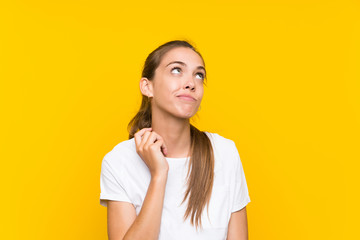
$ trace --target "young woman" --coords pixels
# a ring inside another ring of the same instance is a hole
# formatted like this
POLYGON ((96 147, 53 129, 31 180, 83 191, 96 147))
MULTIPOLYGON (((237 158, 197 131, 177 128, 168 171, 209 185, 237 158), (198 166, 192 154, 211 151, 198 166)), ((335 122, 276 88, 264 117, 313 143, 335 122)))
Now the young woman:
POLYGON ((241 161, 235 142, 218 134, 199 130, 188 121, 199 109, 203 95, 206 76, 205 64, 201 55, 193 46, 186 41, 175 40, 165 43, 150 53, 145 62, 140 83, 142 102, 140 109, 128 125, 129 139, 121 142, 105 155, 101 167, 100 188, 101 186, 100 204, 107 207, 108 235, 110 240, 130 239, 153 239, 170 240, 174 239, 239 240, 248 239, 246 206, 250 201, 247 185, 241 161))

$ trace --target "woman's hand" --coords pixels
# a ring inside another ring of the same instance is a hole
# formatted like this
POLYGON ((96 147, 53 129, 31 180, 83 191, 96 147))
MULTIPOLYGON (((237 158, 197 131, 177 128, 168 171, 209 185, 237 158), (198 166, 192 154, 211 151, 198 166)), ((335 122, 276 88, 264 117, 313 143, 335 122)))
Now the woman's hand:
POLYGON ((151 129, 153 128, 144 128, 134 134, 134 136, 136 147, 136 151, 148 167, 150 171, 152 177, 163 175, 168 173, 169 167, 168 163, 164 156, 167 154, 167 148, 162 137, 158 134, 151 129))

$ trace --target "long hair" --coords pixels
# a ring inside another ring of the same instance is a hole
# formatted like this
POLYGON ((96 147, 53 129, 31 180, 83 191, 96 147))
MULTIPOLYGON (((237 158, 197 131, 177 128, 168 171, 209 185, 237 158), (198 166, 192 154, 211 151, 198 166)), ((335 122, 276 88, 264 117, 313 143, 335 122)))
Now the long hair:
MULTIPOLYGON (((194 227, 194 221, 197 230, 199 224, 202 228, 201 217, 203 209, 207 204, 207 213, 212 190, 214 175, 214 156, 211 142, 205 132, 199 130, 190 123, 191 148, 190 146, 190 158, 187 175, 187 190, 181 204, 183 204, 189 196, 187 209, 183 218, 185 222, 191 213, 191 223, 194 227)), ((154 78, 155 71, 159 65, 164 55, 170 50, 177 47, 187 47, 195 51, 202 59, 204 61, 201 55, 191 44, 186 41, 179 40, 175 40, 166 43, 160 46, 148 55, 143 68, 142 77, 147 77, 150 81, 154 78)), ((147 128, 151 127, 152 119, 151 103, 149 97, 142 95, 142 102, 139 110, 136 115, 132 118, 128 125, 129 139, 133 138, 135 133, 143 128, 147 128)))

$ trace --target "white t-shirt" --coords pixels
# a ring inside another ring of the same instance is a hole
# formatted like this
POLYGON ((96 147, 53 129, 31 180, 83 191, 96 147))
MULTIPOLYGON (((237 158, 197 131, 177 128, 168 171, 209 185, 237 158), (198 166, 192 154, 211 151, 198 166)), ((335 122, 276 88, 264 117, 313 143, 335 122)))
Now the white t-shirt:
MULTIPOLYGON (((168 176, 166 186, 160 227, 159 240, 195 239, 202 240, 217 240, 226 239, 227 235, 228 225, 232 212, 238 211, 247 205, 250 201, 246 180, 239 154, 234 141, 226 138, 216 133, 205 132, 210 139, 214 150, 215 163, 214 168, 214 180, 212 194, 209 204, 209 220, 207 214, 207 204, 202 213, 202 223, 203 229, 198 228, 198 232, 190 222, 190 217, 183 223, 183 217, 187 207, 188 199, 181 205, 180 205, 187 187, 186 183, 187 165, 189 158, 165 158, 168 162, 169 166, 168 176)), ((136 210, 136 214, 139 215, 151 178, 151 174, 146 164, 136 152, 136 147, 134 137, 119 143, 108 153, 104 157, 101 165, 100 184, 101 191, 100 196, 100 205, 107 206, 107 200, 112 200, 129 202, 133 204, 136 210)))

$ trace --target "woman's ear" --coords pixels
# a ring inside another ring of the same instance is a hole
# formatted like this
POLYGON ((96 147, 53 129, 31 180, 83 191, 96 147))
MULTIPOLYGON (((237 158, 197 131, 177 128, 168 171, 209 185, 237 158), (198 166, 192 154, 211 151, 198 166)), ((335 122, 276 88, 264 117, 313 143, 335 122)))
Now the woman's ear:
POLYGON ((153 97, 153 95, 152 82, 146 78, 144 77, 142 77, 140 81, 140 90, 142 94, 148 97, 153 97))

